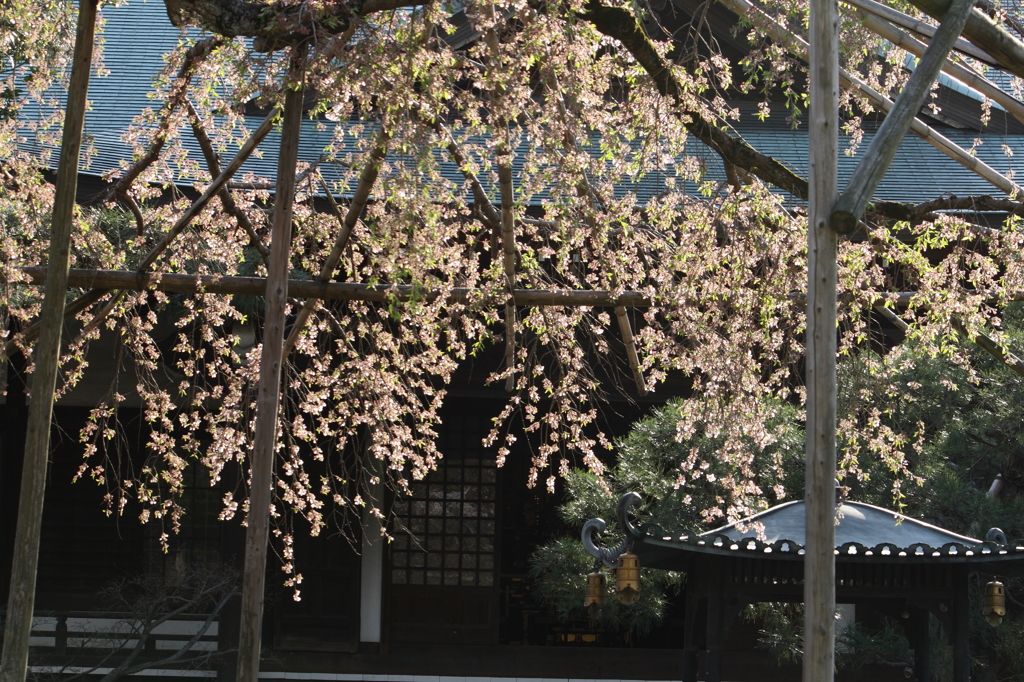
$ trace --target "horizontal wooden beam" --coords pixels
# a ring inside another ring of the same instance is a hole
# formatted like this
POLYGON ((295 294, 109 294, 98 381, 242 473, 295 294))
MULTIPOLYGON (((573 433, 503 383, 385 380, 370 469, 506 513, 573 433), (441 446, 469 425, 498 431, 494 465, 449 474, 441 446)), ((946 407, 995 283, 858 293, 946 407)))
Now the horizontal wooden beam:
MULTIPOLYGON (((157 291, 180 293, 207 293, 211 294, 265 296, 267 279, 256 277, 147 273, 125 271, 70 269, 68 287, 114 290, 157 291)), ((326 300, 350 300, 374 302, 423 300, 435 302, 442 292, 409 285, 368 284, 341 282, 320 282, 305 280, 288 280, 288 295, 292 297, 326 300)), ((628 290, 616 294, 608 290, 536 289, 515 289, 511 293, 514 304, 522 306, 612 307, 657 308, 671 307, 671 303, 650 298, 641 292, 628 290)), ((503 306, 509 295, 507 290, 488 292, 482 289, 461 287, 448 290, 445 301, 450 304, 469 304, 483 301, 503 306)), ((894 292, 865 303, 873 307, 888 305, 901 308, 908 307, 919 294, 912 292, 894 292)), ((32 286, 45 284, 47 272, 45 267, 19 267, 32 286)), ((791 293, 786 297, 798 305, 804 305, 807 299, 803 293, 791 293)), ((977 290, 964 293, 994 300, 994 293, 977 290)), ((837 297, 840 304, 849 305, 853 299, 850 294, 840 292, 837 297)), ((1001 300, 1024 301, 1024 290, 1001 300)))
MULTIPOLYGON (((72 269, 69 273, 68 287, 159 291, 183 293, 213 293, 218 294, 264 296, 266 292, 266 279, 255 277, 146 273, 122 271, 72 269)), ((288 280, 288 295, 297 298, 329 300, 357 300, 374 302, 420 300, 435 301, 441 294, 436 290, 427 290, 411 285, 374 285, 359 283, 288 280)), ((640 292, 625 291, 618 294, 605 290, 565 290, 515 289, 512 294, 515 305, 534 306, 654 307, 652 300, 640 292)), ((489 293, 477 288, 455 288, 447 291, 447 302, 454 304, 467 304, 487 299, 489 293)), ((46 269, 41 267, 24 267, 20 269, 33 285, 42 285, 46 278, 46 269)), ((506 289, 489 294, 502 305, 509 295, 506 289)))

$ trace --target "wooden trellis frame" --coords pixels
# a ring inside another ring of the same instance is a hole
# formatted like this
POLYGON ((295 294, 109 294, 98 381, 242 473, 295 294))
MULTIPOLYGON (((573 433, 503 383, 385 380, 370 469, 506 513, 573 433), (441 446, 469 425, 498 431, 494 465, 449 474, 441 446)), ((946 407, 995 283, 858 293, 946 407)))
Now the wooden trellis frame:
MULTIPOLYGON (((284 307, 288 293, 308 299, 305 316, 316 299, 380 300, 413 295, 402 286, 381 287, 329 281, 331 273, 326 266, 316 282, 288 282, 287 263, 302 94, 301 88, 287 92, 277 183, 268 279, 159 274, 145 272, 206 204, 228 186, 229 180, 272 127, 277 113, 271 113, 235 157, 149 253, 136 272, 68 271, 70 235, 98 0, 79 2, 79 16, 54 208, 49 268, 22 268, 31 280, 45 283, 46 291, 39 321, 17 340, 23 344, 38 338, 13 569, 0 682, 22 682, 26 670, 52 406, 63 320, 116 292, 86 326, 98 326, 125 290, 155 290, 266 295, 268 304, 257 413, 238 675, 243 681, 257 678, 270 493, 281 364, 302 327, 297 323, 287 345, 284 341, 284 307), (67 286, 89 286, 90 290, 65 308, 67 286)), ((1024 121, 1024 105, 983 79, 945 60, 953 44, 991 62, 1006 64, 1006 51, 999 60, 957 41, 966 21, 970 39, 983 29, 969 0, 954 0, 927 48, 876 18, 865 22, 866 27, 921 54, 923 60, 895 104, 838 68, 838 12, 836 0, 811 0, 810 45, 776 25, 766 27, 772 37, 796 51, 809 50, 811 97, 811 159, 807 309, 807 439, 807 551, 805 569, 806 630, 804 678, 807 682, 831 679, 834 666, 834 527, 836 307, 837 233, 855 230, 866 204, 892 158, 887 155, 910 129, 1015 198, 1020 199, 1018 186, 916 120, 922 100, 941 67, 979 88, 1024 121), (837 198, 838 87, 841 80, 860 91, 889 115, 846 192, 837 198)), ((508 357, 514 349, 515 305, 605 306, 615 308, 631 368, 641 394, 646 389, 625 308, 657 305, 639 292, 510 290, 502 292, 505 314, 508 357)), ((502 197, 501 212, 491 206, 475 178, 471 182, 483 219, 501 236, 506 276, 514 276, 514 224, 509 196, 512 180, 507 160, 498 162, 502 197)), ((981 334, 973 339, 1023 375, 1024 363, 981 334)), ((723 0, 728 6, 763 26, 767 20, 746 0, 723 0)), ((354 202, 343 220, 346 240, 367 197, 354 202)), ((473 302, 486 294, 481 290, 463 289, 449 293, 454 301, 473 302)), ((968 680, 970 661, 954 661, 955 682, 968 680)), ((298 48, 292 74, 301 82, 302 48, 298 48)), ((848 1, 878 15, 878 6, 870 0, 848 1)), ((373 173, 386 151, 380 146, 366 172, 373 173)), ((889 11, 881 16, 907 29, 906 22, 889 11)), ((13 341, 4 348, 8 355, 18 349, 13 341)), ((1012 56, 1018 74, 1024 61, 1012 56)))

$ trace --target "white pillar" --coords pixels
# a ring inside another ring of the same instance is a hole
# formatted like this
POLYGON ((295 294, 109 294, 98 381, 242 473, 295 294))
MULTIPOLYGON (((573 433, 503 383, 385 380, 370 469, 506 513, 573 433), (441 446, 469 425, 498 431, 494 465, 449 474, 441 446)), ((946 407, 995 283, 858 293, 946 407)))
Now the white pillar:
POLYGON ((381 637, 383 542, 376 520, 370 518, 369 523, 364 523, 364 539, 362 544, 361 563, 360 623, 360 642, 380 643, 381 637))

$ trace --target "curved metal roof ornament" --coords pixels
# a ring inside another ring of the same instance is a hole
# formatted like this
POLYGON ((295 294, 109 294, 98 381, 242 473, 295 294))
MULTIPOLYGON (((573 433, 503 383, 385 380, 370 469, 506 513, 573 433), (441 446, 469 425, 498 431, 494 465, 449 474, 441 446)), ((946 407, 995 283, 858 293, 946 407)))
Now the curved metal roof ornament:
POLYGON ((986 541, 993 542, 1002 545, 1008 545, 1009 543, 1006 535, 1000 528, 992 527, 987 533, 985 537, 986 541))
POLYGON ((630 492, 623 495, 619 500, 616 511, 617 519, 622 527, 626 532, 630 540, 642 538, 642 533, 629 521, 629 508, 640 504, 641 500, 640 495, 634 492, 630 492))
POLYGON ((622 496, 617 504, 616 514, 620 524, 626 533, 620 542, 611 548, 599 547, 594 543, 593 534, 602 532, 607 528, 607 524, 603 519, 597 518, 588 520, 584 525, 581 532, 581 537, 585 550, 592 556, 600 561, 608 568, 616 568, 618 561, 618 557, 628 549, 632 541, 640 537, 638 529, 628 520, 628 509, 642 501, 638 494, 631 492, 622 496))

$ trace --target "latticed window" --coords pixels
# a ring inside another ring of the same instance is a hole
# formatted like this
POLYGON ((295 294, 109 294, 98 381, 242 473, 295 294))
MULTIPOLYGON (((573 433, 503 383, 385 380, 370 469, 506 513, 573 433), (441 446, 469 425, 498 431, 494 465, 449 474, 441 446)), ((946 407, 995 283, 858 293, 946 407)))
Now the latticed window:
POLYGON ((496 471, 494 459, 477 457, 453 458, 447 453, 442 466, 424 479, 411 485, 412 495, 396 499, 394 510, 400 525, 392 545, 392 583, 398 585, 493 586, 495 578, 496 528, 496 471))
POLYGON ((179 533, 170 535, 170 553, 165 555, 158 538, 162 532, 171 533, 169 520, 163 524, 151 519, 146 526, 144 553, 145 572, 149 575, 164 575, 172 567, 179 568, 183 565, 215 565, 221 561, 222 528, 224 524, 218 520, 221 504, 222 493, 219 485, 211 486, 209 474, 205 468, 193 464, 184 471, 184 489, 179 500, 185 510, 179 533))

